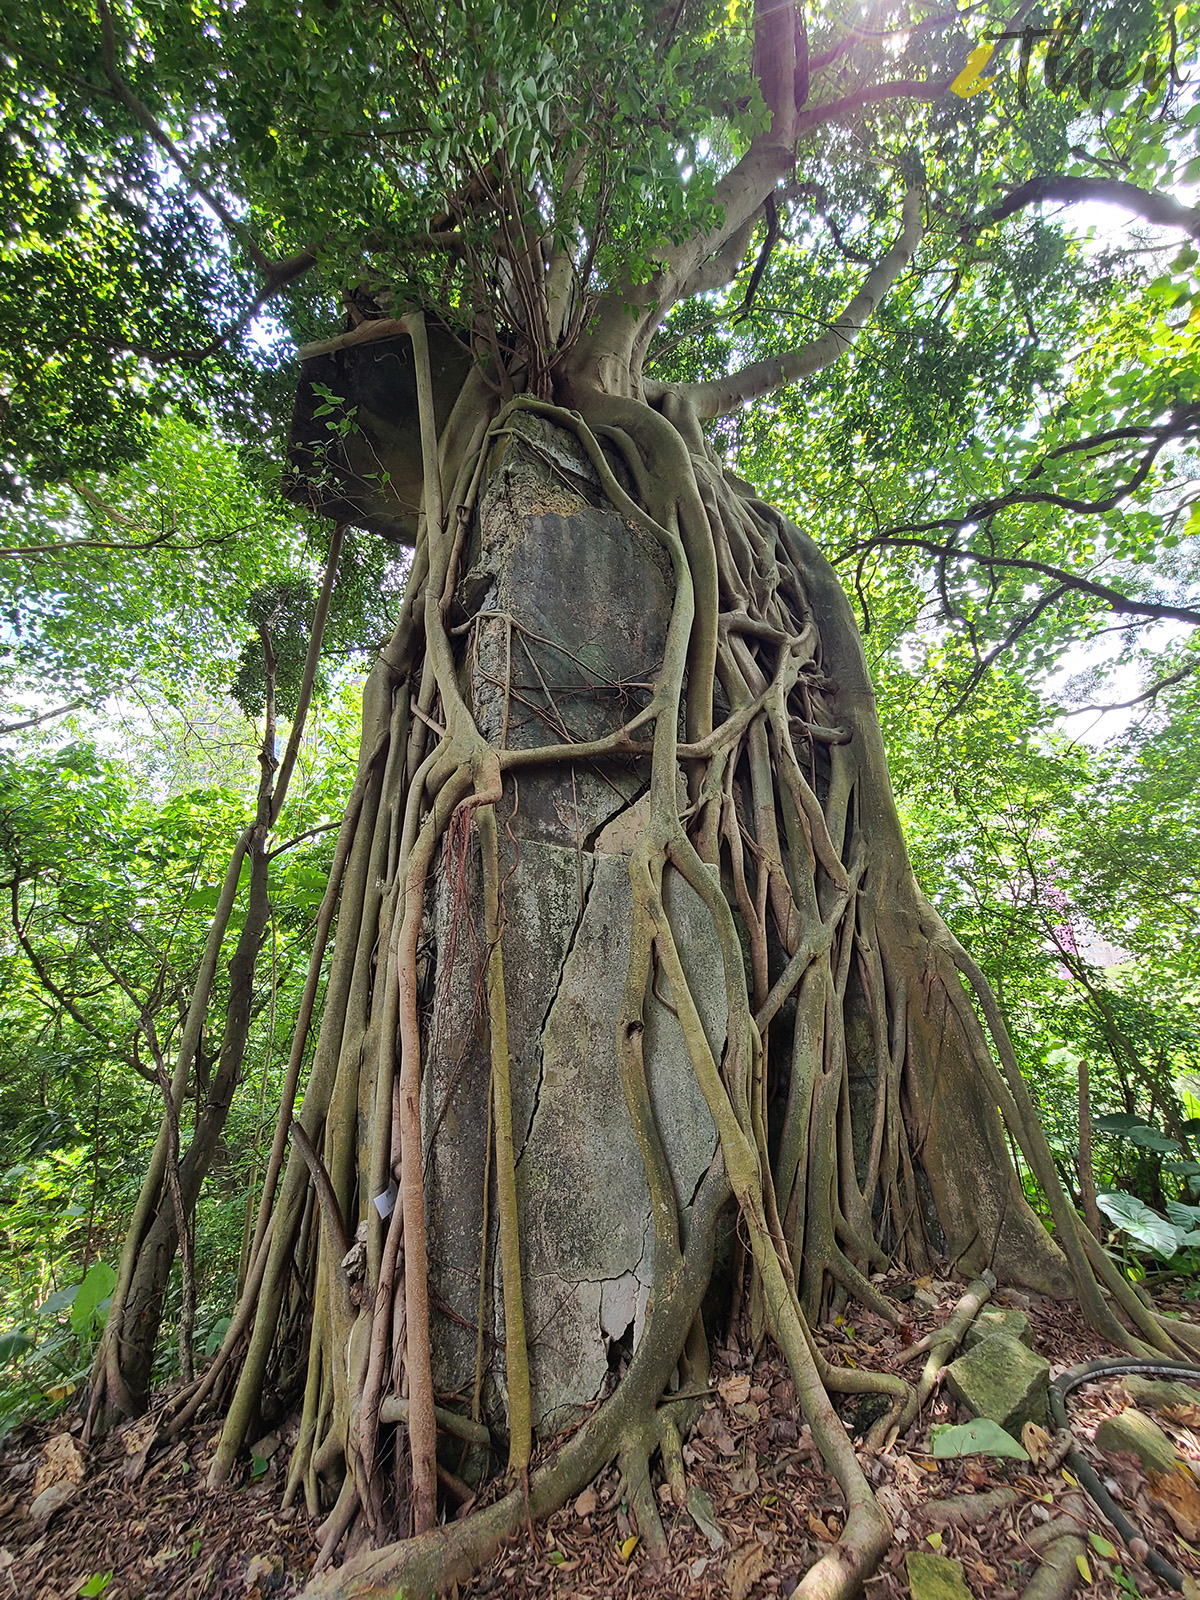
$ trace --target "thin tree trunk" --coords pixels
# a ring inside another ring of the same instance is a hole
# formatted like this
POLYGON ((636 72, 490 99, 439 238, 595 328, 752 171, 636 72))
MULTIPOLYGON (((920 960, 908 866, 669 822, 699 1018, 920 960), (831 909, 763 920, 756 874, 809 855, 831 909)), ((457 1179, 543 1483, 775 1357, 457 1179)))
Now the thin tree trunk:
POLYGON ((1078 1067, 1079 1172, 1085 1219, 1088 1228, 1097 1240, 1103 1239, 1103 1225, 1097 1201, 1093 1160, 1089 1068, 1087 1059, 1079 1059, 1078 1067))

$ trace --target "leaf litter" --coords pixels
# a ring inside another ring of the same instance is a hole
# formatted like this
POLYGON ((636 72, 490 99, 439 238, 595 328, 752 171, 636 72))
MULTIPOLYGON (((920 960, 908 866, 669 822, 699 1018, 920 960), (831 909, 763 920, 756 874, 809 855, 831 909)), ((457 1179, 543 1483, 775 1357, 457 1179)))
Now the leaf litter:
MULTIPOLYGON (((681 1507, 664 1485, 658 1499, 671 1554, 655 1567, 612 1468, 551 1518, 507 1542, 484 1572, 458 1590, 459 1600, 504 1596, 504 1600, 768 1600, 786 1595, 842 1531, 842 1506, 836 1487, 821 1468, 785 1366, 768 1341, 754 1362, 734 1347, 716 1352, 709 1396, 683 1451, 689 1493, 681 1507)), ((208 1491, 205 1479, 217 1432, 211 1423, 165 1444, 143 1418, 82 1451, 76 1418, 15 1430, 0 1451, 0 1592, 29 1600, 71 1600, 88 1590, 109 1600, 290 1600, 302 1590, 316 1553, 316 1526, 302 1508, 280 1511, 282 1448, 259 1479, 208 1491), (28 1515, 37 1486, 70 1485, 76 1492, 41 1526, 28 1515)), ((897 1536, 867 1589, 868 1600, 911 1600, 908 1554, 954 1563, 972 1600, 1016 1600, 1040 1559, 1028 1537, 1079 1493, 1069 1469, 983 1455, 934 1460, 930 1437, 933 1426, 970 1420, 938 1389, 915 1425, 888 1453, 859 1452, 897 1536), (937 1521, 933 1508, 950 1497, 997 1491, 1010 1490, 1014 1502, 997 1511, 994 1492, 979 1520, 937 1521)), ((1200 1596, 1200 1550, 1187 1537, 1200 1493, 1200 1406, 1161 1413, 1191 1481, 1151 1486, 1132 1461, 1105 1457, 1090 1442, 1097 1424, 1129 1401, 1117 1381, 1076 1390, 1070 1405, 1076 1438, 1151 1545, 1185 1573, 1200 1596)), ((899 1328, 857 1307, 816 1334, 833 1364, 894 1371, 905 1348, 944 1322, 962 1287, 934 1279, 905 1304, 899 1328)), ((1164 1600, 1169 1593, 1131 1555, 1088 1501, 1088 1582, 1080 1572, 1080 1590, 1091 1600, 1164 1600)), ((1002 1290, 994 1299, 1026 1311, 1040 1349, 1058 1359, 1055 1369, 1114 1353, 1089 1331, 1075 1305, 1002 1290)), ((1031 1456, 1055 1460, 1041 1436, 1031 1436, 1031 1456)), ((842 1413, 854 1432, 856 1397, 844 1397, 842 1413)), ((880 1285, 902 1297, 906 1285, 880 1285)))

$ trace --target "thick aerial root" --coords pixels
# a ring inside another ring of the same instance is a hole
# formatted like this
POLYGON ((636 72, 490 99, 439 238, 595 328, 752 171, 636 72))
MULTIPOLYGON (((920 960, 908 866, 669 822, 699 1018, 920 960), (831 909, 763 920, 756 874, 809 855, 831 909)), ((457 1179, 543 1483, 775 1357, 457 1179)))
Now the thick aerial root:
POLYGON ((1038 1553, 1039 1566, 1022 1591, 1021 1600, 1068 1600, 1080 1577, 1080 1561, 1086 1556, 1087 1506, 1080 1495, 1067 1496, 1061 1504, 1063 1514, 1033 1530, 1026 1538, 1026 1544, 1038 1553))
POLYGON ((669 1559, 669 1545, 658 1507, 650 1472, 651 1459, 660 1444, 656 1427, 652 1423, 635 1431, 622 1447, 619 1462, 624 1489, 634 1516, 644 1552, 653 1565, 664 1563, 669 1559))
POLYGON ((628 1434, 654 1416, 655 1405, 679 1359, 709 1280, 718 1215, 730 1191, 719 1159, 702 1185, 693 1208, 692 1224, 677 1278, 662 1301, 651 1308, 645 1336, 636 1349, 625 1377, 608 1403, 592 1414, 549 1464, 530 1473, 527 1494, 519 1486, 495 1504, 463 1519, 379 1550, 362 1553, 337 1572, 316 1579, 304 1590, 304 1600, 355 1600, 368 1596, 391 1600, 401 1590, 410 1600, 425 1600, 470 1577, 530 1516, 539 1519, 551 1514, 594 1479, 619 1454, 628 1434))

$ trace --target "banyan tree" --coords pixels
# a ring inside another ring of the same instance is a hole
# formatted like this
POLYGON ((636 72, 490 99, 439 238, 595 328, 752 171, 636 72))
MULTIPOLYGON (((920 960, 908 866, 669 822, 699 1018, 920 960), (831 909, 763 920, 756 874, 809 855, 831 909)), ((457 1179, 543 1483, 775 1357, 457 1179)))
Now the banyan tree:
MULTIPOLYGON (((238 1306, 219 1354, 163 1413, 173 1430, 206 1409, 224 1418, 211 1475, 222 1482, 266 1423, 299 1415, 284 1492, 324 1516, 317 1594, 425 1594, 466 1575, 504 1538, 618 1462, 647 1553, 665 1551, 653 1475, 677 1485, 716 1335, 775 1340, 847 1513, 844 1531, 801 1582, 802 1596, 850 1594, 891 1535, 830 1396, 877 1394, 879 1440, 913 1421, 916 1395, 900 1378, 827 1364, 811 1330, 848 1303, 897 1319, 882 1274, 952 1269, 1077 1299, 1096 1331, 1133 1349, 1174 1352, 1186 1332, 1167 1333, 1081 1222, 1063 1189, 995 998, 912 874, 891 790, 875 700, 853 607, 817 539, 732 470, 731 416, 843 367, 880 317, 920 316, 925 280, 969 273, 981 240, 1025 225, 1079 110, 1017 82, 1017 55, 977 94, 978 33, 921 7, 813 15, 784 0, 738 5, 328 5, 223 7, 156 21, 100 5, 83 79, 215 215, 256 290, 235 334, 270 301, 302 344, 285 492, 336 526, 325 596, 347 525, 412 549, 404 605, 364 684, 361 753, 337 841, 238 1306), (454 1485, 507 1480, 464 1519, 446 1519, 454 1485), (985 139, 1003 140, 1003 155, 981 176, 985 139)), ((215 1091, 178 1161, 165 1128, 128 1240, 91 1395, 92 1426, 144 1406, 168 1268, 240 1072, 279 793, 268 749, 258 812, 237 847, 197 991, 200 1020, 245 857, 251 878, 215 1091)), ((177 1100, 188 1085, 201 1021, 191 1017, 174 1064, 177 1100)), ((1158 24, 1133 10, 1103 23, 1144 42, 1158 24)), ((816 463, 791 460, 795 506, 816 463)), ((1066 259, 1039 222, 1042 263, 1066 259)))

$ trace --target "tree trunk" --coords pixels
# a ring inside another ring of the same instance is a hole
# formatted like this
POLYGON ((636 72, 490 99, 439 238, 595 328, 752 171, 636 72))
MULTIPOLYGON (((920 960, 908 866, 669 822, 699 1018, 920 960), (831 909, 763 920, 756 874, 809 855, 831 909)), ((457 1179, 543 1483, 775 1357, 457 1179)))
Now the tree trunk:
POLYGON ((431 1592, 463 1575, 528 1514, 551 1510, 617 1458, 647 1552, 666 1554, 649 1461, 677 1477, 694 1401, 658 1405, 665 1388, 698 1394, 708 1382, 708 1336, 737 1310, 751 1341, 771 1333, 787 1361, 814 1438, 848 1505, 843 1536, 806 1578, 802 1595, 848 1596, 884 1549, 890 1531, 830 1402, 830 1391, 882 1393, 890 1406, 874 1437, 912 1421, 917 1396, 900 1378, 825 1364, 808 1325, 851 1299, 898 1318, 873 1276, 882 1268, 956 1268, 1079 1298, 1095 1324, 1128 1341, 1098 1289, 1092 1267, 1149 1344, 1170 1348, 1151 1316, 1102 1256, 1087 1256, 990 990, 915 884, 901 837, 861 644, 841 585, 813 542, 722 469, 683 399, 664 392, 656 405, 563 379, 575 411, 520 395, 501 409, 479 376, 467 382, 439 437, 422 320, 410 317, 425 483, 420 532, 400 623, 366 684, 358 777, 339 844, 340 914, 319 1040, 286 1167, 265 1198, 243 1298, 221 1352, 171 1424, 179 1427, 227 1375, 237 1373, 211 1475, 222 1482, 252 1431, 294 1402, 287 1374, 306 1373, 285 1498, 327 1509, 318 1571, 342 1548, 402 1539, 313 1582, 315 1594, 431 1592), (507 1464, 513 1492, 450 1529, 437 1529, 439 1477, 476 1479, 507 1464), (1006 1125, 1045 1192, 1057 1225, 1054 1241, 1028 1208, 1005 1144, 1006 1125), (583 1418, 571 1440, 531 1475, 531 1443, 583 1418))

